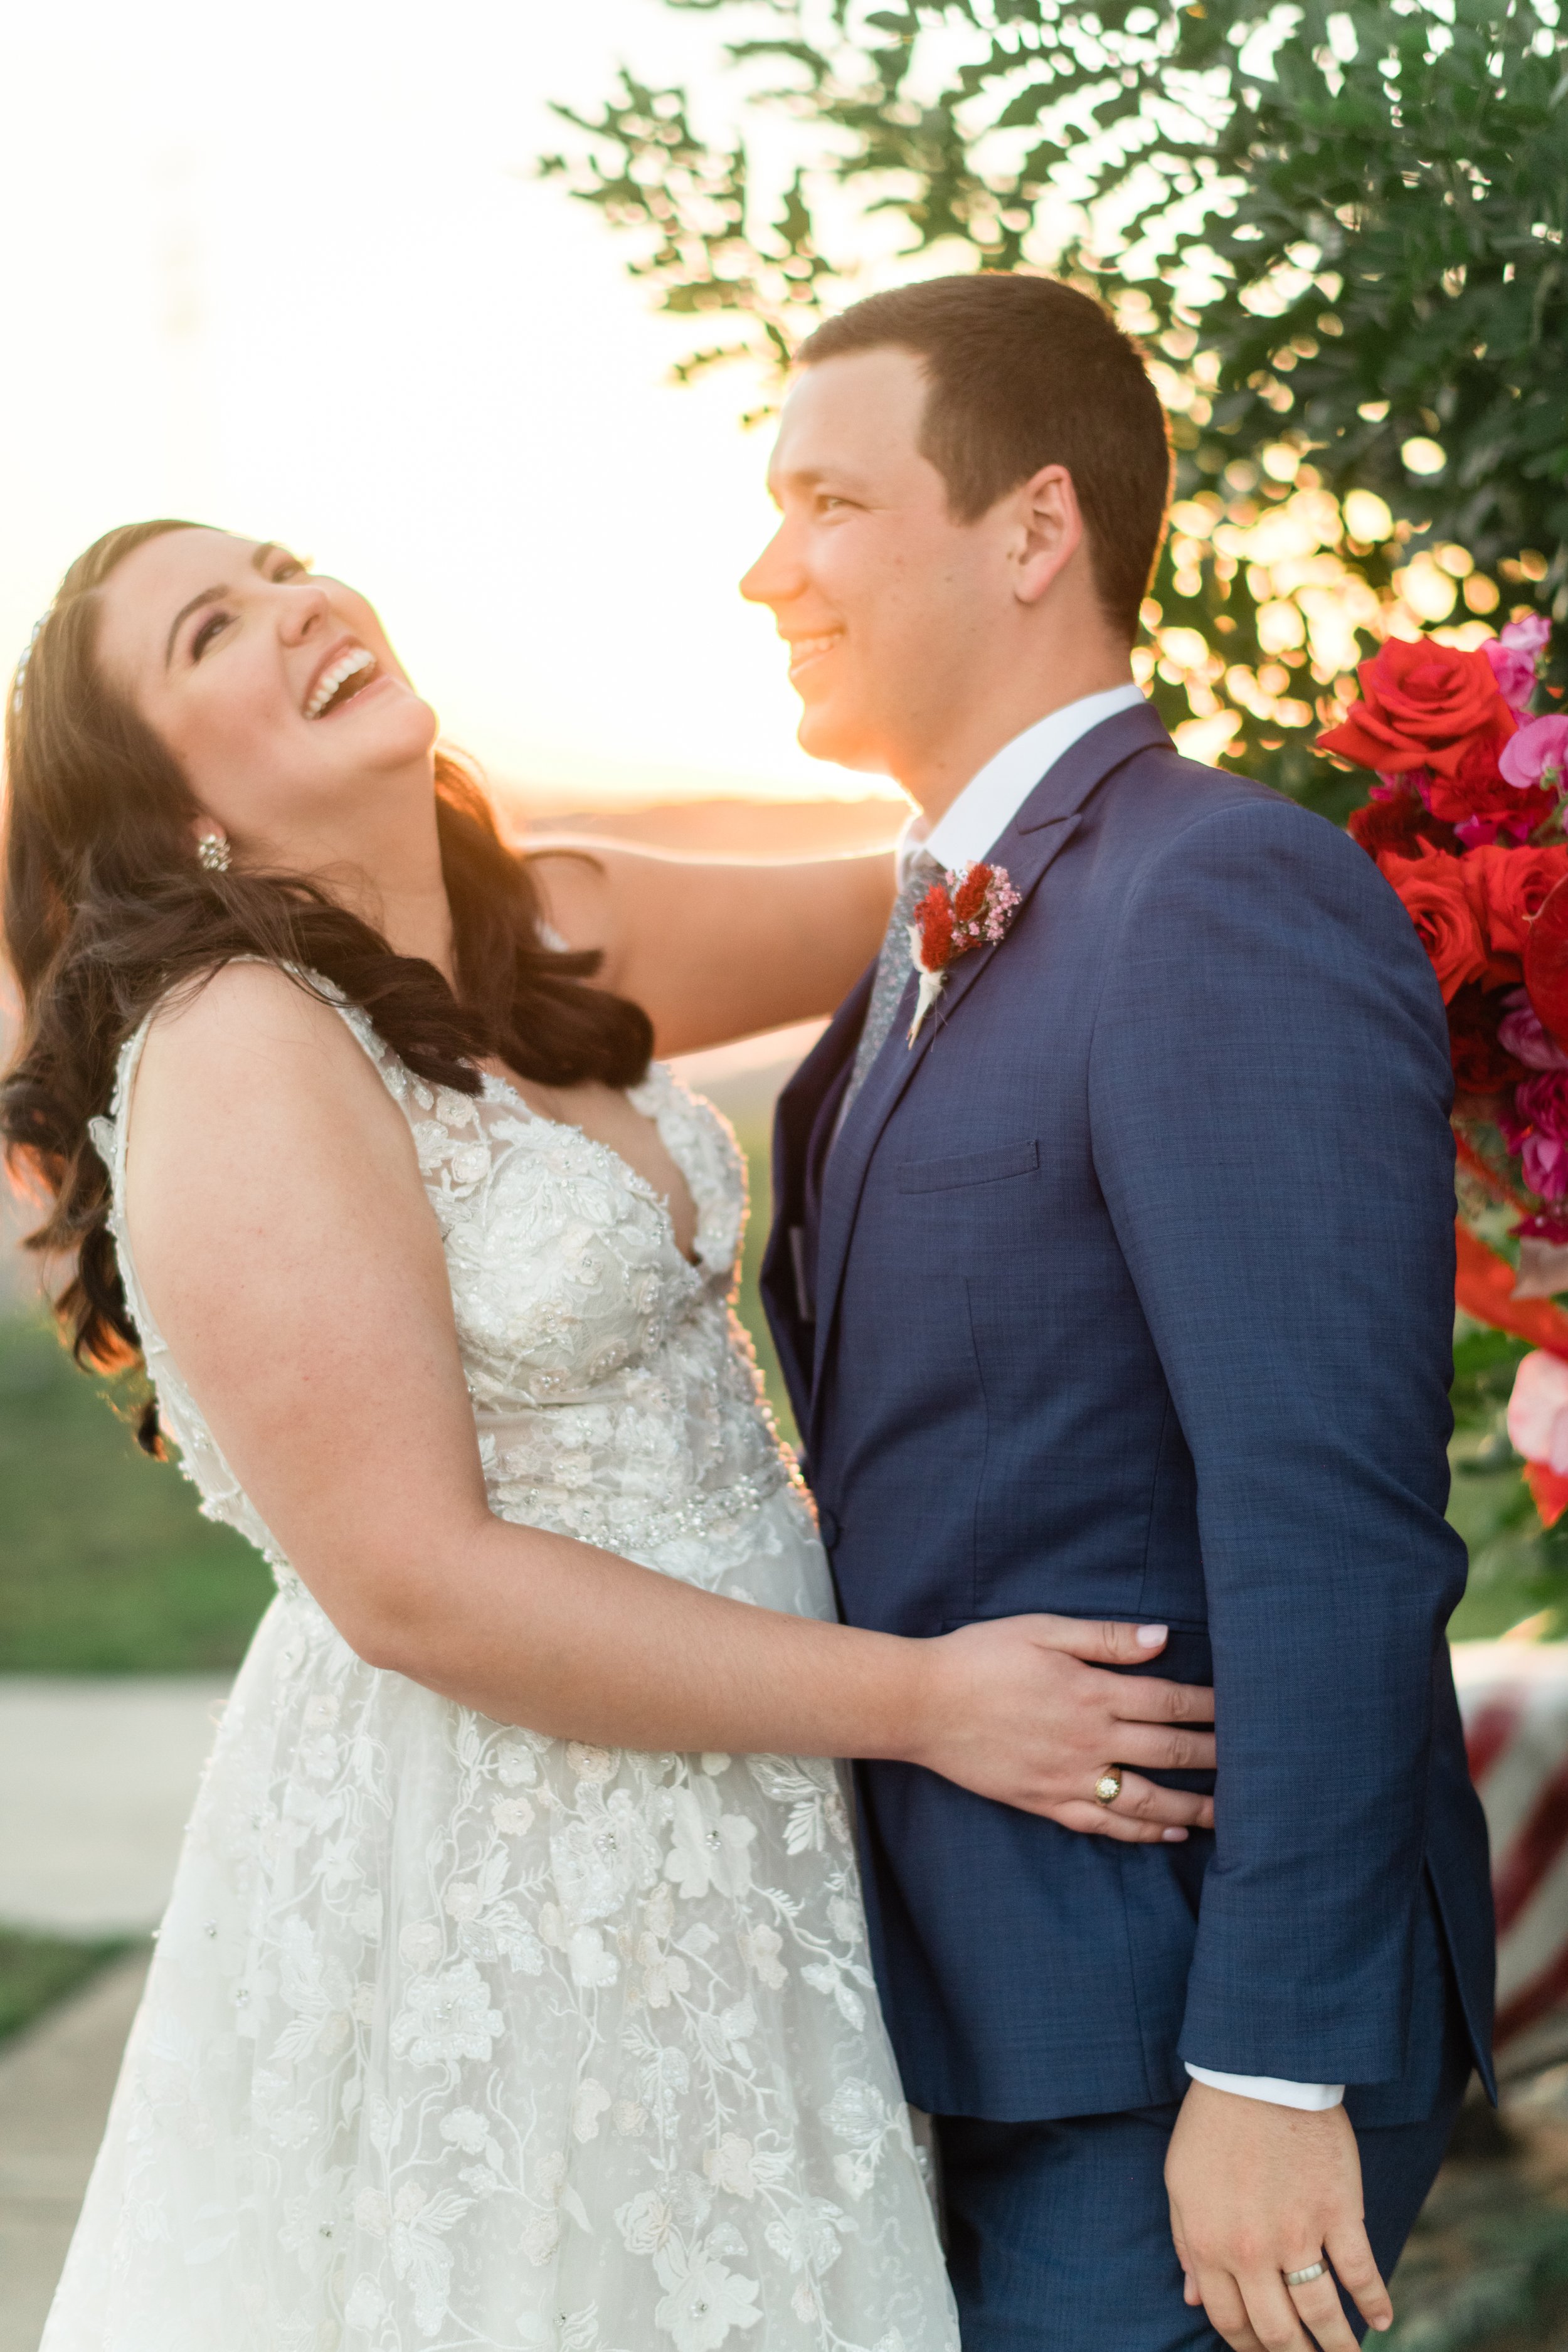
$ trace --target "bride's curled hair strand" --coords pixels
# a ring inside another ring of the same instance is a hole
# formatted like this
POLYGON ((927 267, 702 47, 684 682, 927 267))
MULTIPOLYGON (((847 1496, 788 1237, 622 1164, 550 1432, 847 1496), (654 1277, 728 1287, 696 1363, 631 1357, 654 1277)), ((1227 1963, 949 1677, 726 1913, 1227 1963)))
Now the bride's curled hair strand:
MULTIPOLYGON (((170 991, 201 984, 228 961, 255 958, 286 968, 303 988, 316 973, 338 987, 417 1076, 470 1094, 480 1088, 479 1061, 494 1055, 524 1077, 561 1087, 593 1079, 622 1088, 645 1075, 653 1038, 641 1008, 589 983, 599 957, 554 950, 541 937, 542 908, 528 860, 503 841, 478 776, 450 750, 436 754, 437 815, 442 869, 453 916, 458 991, 426 960, 397 955, 384 937, 304 874, 202 867, 195 851, 196 801, 173 756, 101 668, 97 645, 103 582, 147 540, 194 525, 167 520, 124 527, 100 539, 72 565, 20 668, 6 709, 4 932, 23 1008, 18 1048, 0 1085, 0 1134, 13 1175, 46 1200, 47 1214, 26 1245, 69 1268, 53 1307, 79 1363, 120 1372, 142 1359, 109 1232, 110 1179, 89 1139, 89 1121, 109 1110, 120 1047, 170 991)), ((147 1451, 160 1452, 155 1407, 147 1403, 138 1434, 147 1451)))

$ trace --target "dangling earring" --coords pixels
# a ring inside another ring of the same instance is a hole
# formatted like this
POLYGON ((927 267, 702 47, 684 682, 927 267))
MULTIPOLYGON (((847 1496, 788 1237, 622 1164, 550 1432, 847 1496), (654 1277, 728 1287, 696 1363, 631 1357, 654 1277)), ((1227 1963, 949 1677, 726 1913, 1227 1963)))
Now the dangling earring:
POLYGON ((228 837, 219 830, 200 835, 197 845, 198 861, 204 870, 212 873, 223 873, 229 870, 232 860, 232 849, 228 837))

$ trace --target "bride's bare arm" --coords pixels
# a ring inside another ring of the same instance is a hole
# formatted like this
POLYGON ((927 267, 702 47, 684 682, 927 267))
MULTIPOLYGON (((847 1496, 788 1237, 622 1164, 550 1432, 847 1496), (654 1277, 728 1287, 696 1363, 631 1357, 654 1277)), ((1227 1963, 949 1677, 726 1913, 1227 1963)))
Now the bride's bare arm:
POLYGON ((652 1019, 659 1054, 686 1052, 832 1013, 879 948, 894 894, 893 859, 890 851, 784 864, 700 861, 619 843, 583 843, 594 860, 557 854, 548 843, 535 855, 532 868, 552 923, 572 946, 599 948, 605 957, 598 982, 643 1005, 652 1019))
POLYGON ((132 1105, 127 1206, 132 1250, 152 1313, 229 1465, 321 1606, 360 1654, 503 1721, 616 1748, 873 1755, 920 1761, 973 1789, 1075 1826, 1146 1841, 1209 1816, 1205 1801, 1128 1776, 1121 1820, 1089 1801, 1094 1777, 1110 1760, 1167 1769, 1211 1762, 1205 1694, 1091 1665, 1150 1658, 1132 1631, 1037 1617, 919 1642, 798 1619, 709 1595, 581 1542, 505 1522, 489 1512, 452 1317, 446 1265, 406 1122, 340 1019, 269 968, 233 966, 152 1030, 132 1105))

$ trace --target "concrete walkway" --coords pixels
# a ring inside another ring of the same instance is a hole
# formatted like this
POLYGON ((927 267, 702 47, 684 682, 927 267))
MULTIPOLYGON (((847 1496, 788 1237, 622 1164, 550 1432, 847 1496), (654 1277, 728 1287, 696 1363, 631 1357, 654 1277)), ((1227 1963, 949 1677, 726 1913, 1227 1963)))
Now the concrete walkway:
POLYGON ((156 1924, 166 1904, 182 1833, 228 1686, 227 1678, 0 1676, 0 1923, 84 1937, 147 1931, 156 1924))
POLYGON ((144 1979, 148 1957, 143 1951, 114 1964, 0 2053, 0 2352, 35 2352, 99 2145, 123 2045, 144 1979))
MULTIPOLYGON (((165 1907, 182 1834, 228 1686, 227 1678, 81 1678, 0 1676, 0 1924, 82 1937, 148 1932, 165 1907)), ((101 2134, 125 2039, 148 1965, 144 1949, 111 1966, 0 2053, 0 2352, 35 2352, 101 2134)))

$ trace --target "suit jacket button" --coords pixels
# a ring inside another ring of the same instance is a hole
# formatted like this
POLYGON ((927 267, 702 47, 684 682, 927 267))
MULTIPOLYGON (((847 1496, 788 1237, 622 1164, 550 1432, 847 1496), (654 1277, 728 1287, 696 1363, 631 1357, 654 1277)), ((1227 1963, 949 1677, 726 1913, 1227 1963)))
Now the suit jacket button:
POLYGON ((840 1532, 840 1523, 837 1516, 828 1507, 819 1505, 818 1511, 819 1528, 823 1542, 830 1549, 837 1544, 840 1532))

